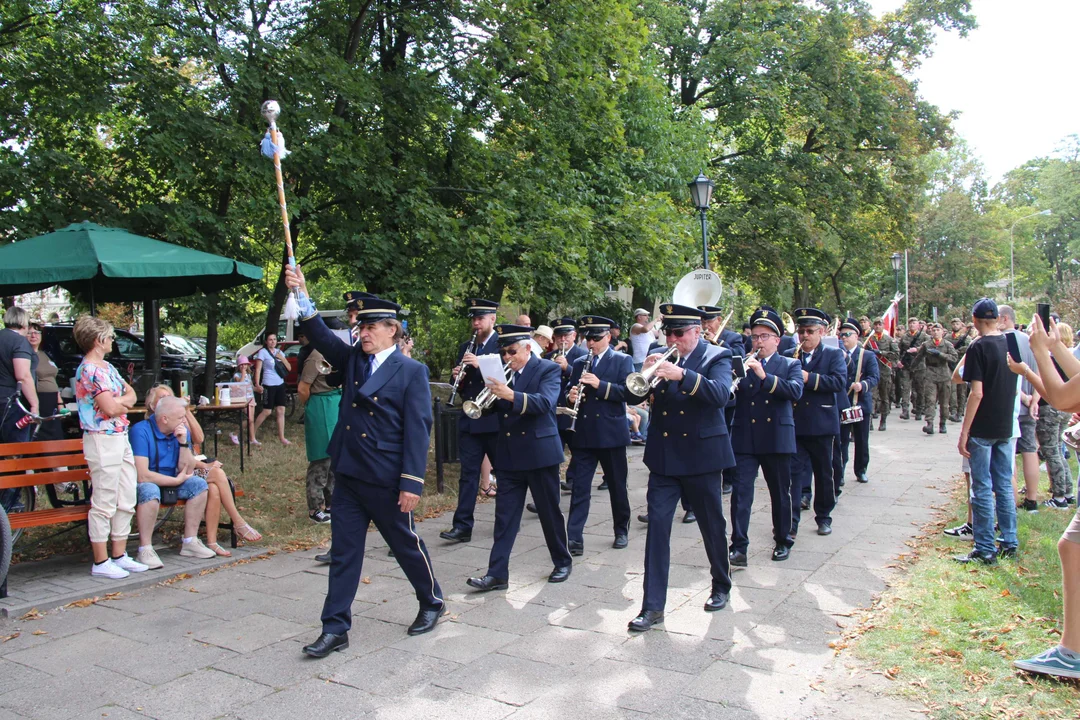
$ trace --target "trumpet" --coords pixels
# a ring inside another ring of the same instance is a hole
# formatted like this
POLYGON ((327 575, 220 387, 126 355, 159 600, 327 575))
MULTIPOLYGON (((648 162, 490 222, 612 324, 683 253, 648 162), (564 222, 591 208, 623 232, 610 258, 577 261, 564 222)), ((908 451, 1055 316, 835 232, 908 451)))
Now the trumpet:
MULTIPOLYGON (((447 404, 453 406, 461 382, 465 374, 465 367, 463 362, 458 367, 458 373, 453 383, 450 397, 447 404)), ((475 353, 478 331, 475 331, 466 349, 464 354, 475 353)))
POLYGON ((655 373, 660 364, 666 361, 677 362, 679 358, 677 347, 673 344, 662 354, 656 363, 640 372, 634 372, 628 375, 625 382, 627 389, 636 396, 643 397, 660 383, 663 378, 655 377, 655 373))
MULTIPOLYGON (((462 404, 462 409, 465 415, 471 419, 478 419, 483 415, 484 411, 491 407, 496 399, 495 394, 488 388, 486 387, 479 392, 474 400, 466 401, 462 404)), ((505 375, 507 384, 511 383, 513 372, 510 366, 509 361, 503 365, 503 371, 505 375)))
POLYGON ((323 375, 327 375, 331 374, 334 370, 331 364, 323 358, 318 361, 317 366, 317 370, 318 374, 323 375))
MULTIPOLYGON (((572 422, 568 429, 571 433, 576 431, 576 422, 578 415, 579 406, 582 401, 585 390, 585 384, 579 381, 577 388, 577 396, 572 409, 568 408, 566 414, 572 417, 572 422)), ((589 372, 592 365, 594 354, 592 350, 589 350, 587 355, 582 373, 589 372)))
MULTIPOLYGON (((740 382, 746 375, 744 366, 744 375, 735 377, 732 383, 730 391, 733 395, 737 390, 740 382)), ((744 363, 748 360, 756 359, 760 351, 756 350, 742 358, 744 363)))

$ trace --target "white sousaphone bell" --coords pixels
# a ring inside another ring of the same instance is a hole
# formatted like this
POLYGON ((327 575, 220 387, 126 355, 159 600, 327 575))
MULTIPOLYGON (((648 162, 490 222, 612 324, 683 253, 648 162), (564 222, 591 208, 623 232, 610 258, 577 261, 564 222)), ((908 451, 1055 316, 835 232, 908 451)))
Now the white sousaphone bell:
POLYGON ((722 292, 722 285, 719 275, 711 270, 701 269, 696 269, 683 276, 676 285, 672 295, 672 303, 696 308, 703 305, 715 305, 720 299, 722 292))

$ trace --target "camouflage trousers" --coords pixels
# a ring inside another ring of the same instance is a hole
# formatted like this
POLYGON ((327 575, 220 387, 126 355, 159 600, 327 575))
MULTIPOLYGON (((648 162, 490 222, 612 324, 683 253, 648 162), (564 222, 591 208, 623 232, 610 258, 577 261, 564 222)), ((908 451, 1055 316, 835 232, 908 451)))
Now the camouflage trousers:
POLYGON ((309 462, 306 477, 306 488, 307 504, 309 513, 322 509, 330 507, 335 477, 330 465, 331 461, 328 457, 318 460, 309 462))
POLYGON ((892 394, 892 375, 881 374, 879 383, 874 390, 873 405, 875 412, 879 414, 882 418, 886 418, 889 414, 891 406, 892 394))
POLYGON ((1062 455, 1061 434, 1068 426, 1072 415, 1057 410, 1048 405, 1039 408, 1039 417, 1036 423, 1036 435, 1039 445, 1038 456, 1046 465, 1047 473, 1051 482, 1052 494, 1056 497, 1073 496, 1073 487, 1070 467, 1062 455))
POLYGON ((900 402, 902 411, 907 412, 910 408, 916 412, 920 412, 921 405, 919 401, 919 396, 920 388, 918 383, 921 379, 920 375, 916 375, 910 368, 903 368, 899 370, 900 402))
POLYGON ((946 425, 948 412, 950 382, 946 380, 933 381, 924 373, 924 380, 921 388, 920 397, 923 404, 922 410, 927 423, 933 424, 935 411, 939 409, 939 425, 946 425))
POLYGON ((958 385, 951 384, 949 407, 950 414, 959 417, 963 417, 969 393, 969 386, 966 382, 958 385))

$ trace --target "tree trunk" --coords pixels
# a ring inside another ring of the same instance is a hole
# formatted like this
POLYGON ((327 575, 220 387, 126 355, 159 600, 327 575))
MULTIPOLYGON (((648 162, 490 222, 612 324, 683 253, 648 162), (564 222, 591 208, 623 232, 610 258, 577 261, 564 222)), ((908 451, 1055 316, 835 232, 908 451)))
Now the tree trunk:
POLYGON ((203 395, 209 398, 214 398, 216 374, 216 352, 218 333, 218 293, 212 293, 207 296, 209 301, 207 322, 205 377, 203 395))

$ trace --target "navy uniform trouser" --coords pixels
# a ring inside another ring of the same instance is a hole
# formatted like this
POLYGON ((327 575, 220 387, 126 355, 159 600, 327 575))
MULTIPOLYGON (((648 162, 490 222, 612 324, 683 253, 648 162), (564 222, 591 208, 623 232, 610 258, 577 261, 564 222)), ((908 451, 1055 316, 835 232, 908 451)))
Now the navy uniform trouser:
POLYGON ((646 543, 643 610, 665 610, 670 559, 670 537, 675 509, 681 497, 685 497, 696 514, 706 553, 710 563, 713 591, 730 592, 731 584, 725 522, 722 504, 722 472, 677 477, 649 473, 647 500, 649 520, 646 543))
POLYGON ((453 519, 453 527, 471 532, 474 524, 474 514, 478 490, 481 467, 485 454, 494 461, 497 433, 469 433, 459 430, 458 445, 460 471, 458 504, 453 519))
POLYGON ((792 520, 791 454, 736 454, 737 471, 731 499, 732 530, 731 549, 746 553, 748 548, 748 531, 755 490, 754 486, 759 466, 766 482, 770 496, 774 544, 788 546, 792 520))
POLYGON ((565 480, 567 484, 572 486, 573 480, 577 474, 577 469, 578 462, 576 452, 570 448, 570 442, 575 434, 567 429, 562 429, 558 432, 562 441, 565 451, 569 451, 570 457, 565 473, 565 480))
POLYGON ((498 477, 498 492, 496 496, 494 543, 490 554, 488 574, 496 578, 507 579, 510 555, 519 530, 527 491, 531 492, 552 561, 555 567, 568 567, 573 563, 567 548, 566 526, 560 508, 559 465, 552 466, 526 471, 512 471, 500 469, 498 477))
POLYGON ((590 510, 592 482, 598 464, 602 467, 610 498, 615 536, 627 535, 631 516, 627 487, 627 477, 628 471, 626 449, 622 447, 597 449, 575 448, 573 452, 576 463, 574 475, 567 474, 572 488, 572 494, 567 525, 567 534, 570 541, 583 543, 583 532, 590 510))
POLYGON ((842 459, 841 474, 837 477, 843 477, 843 468, 846 468, 849 458, 849 444, 854 440, 854 471, 857 475, 867 472, 869 460, 869 449, 868 445, 870 420, 869 414, 865 414, 863 421, 856 423, 841 425, 840 443, 842 451, 842 459))
POLYGON ((443 604, 441 589, 434 575, 429 554, 424 543, 415 530, 412 513, 401 512, 398 506, 399 489, 373 485, 337 472, 333 495, 332 549, 327 592, 322 613, 323 632, 339 635, 351 628, 352 606, 361 576, 368 525, 372 520, 390 548, 413 588, 422 609, 433 609, 443 604))
MULTIPOLYGON (((733 486, 735 482, 736 478, 737 467, 733 467, 722 470, 724 486, 733 486)), ((725 410, 725 421, 728 429, 729 439, 731 435, 734 421, 735 409, 734 405, 729 405, 725 410)), ((684 509, 686 509, 684 504, 684 509)))
POLYGON ((797 453, 792 457, 792 529, 797 532, 801 516, 801 497, 804 493, 804 489, 813 486, 813 505, 816 522, 831 522, 831 512, 836 505, 837 489, 836 483, 841 476, 834 473, 834 444, 839 436, 833 435, 807 436, 796 436, 797 453))

